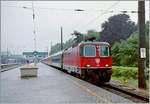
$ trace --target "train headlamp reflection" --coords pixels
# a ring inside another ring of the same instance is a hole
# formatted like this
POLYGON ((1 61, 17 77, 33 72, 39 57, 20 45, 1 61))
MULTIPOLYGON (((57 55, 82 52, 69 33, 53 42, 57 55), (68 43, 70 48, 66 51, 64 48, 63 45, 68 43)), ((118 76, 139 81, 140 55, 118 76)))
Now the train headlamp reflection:
POLYGON ((87 63, 86 67, 90 67, 89 63, 88 65, 87 63))
POLYGON ((107 64, 104 66, 108 67, 110 65, 107 64))

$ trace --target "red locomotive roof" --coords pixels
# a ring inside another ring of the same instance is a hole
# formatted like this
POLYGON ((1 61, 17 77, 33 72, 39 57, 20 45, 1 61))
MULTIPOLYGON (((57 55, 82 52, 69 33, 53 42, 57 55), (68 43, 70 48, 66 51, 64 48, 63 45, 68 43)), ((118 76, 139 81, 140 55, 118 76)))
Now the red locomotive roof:
POLYGON ((82 42, 78 45, 85 44, 94 44, 107 45, 111 45, 107 42, 82 42))

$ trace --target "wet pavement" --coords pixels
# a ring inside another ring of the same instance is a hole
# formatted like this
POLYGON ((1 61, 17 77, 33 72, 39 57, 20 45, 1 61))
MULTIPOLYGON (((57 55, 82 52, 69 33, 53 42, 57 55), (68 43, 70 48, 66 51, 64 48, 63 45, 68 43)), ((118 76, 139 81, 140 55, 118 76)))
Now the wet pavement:
POLYGON ((82 103, 129 103, 133 103, 129 100, 112 93, 93 85, 89 83, 76 78, 66 74, 56 69, 50 67, 39 62, 38 66, 39 68, 37 77, 25 78, 21 78, 20 75, 20 70, 21 69, 17 68, 4 72, 1 73, 1 86, 0 84, 1 90, 1 98, 0 100, 2 104, 50 104, 54 104, 61 103, 59 104, 82 103))

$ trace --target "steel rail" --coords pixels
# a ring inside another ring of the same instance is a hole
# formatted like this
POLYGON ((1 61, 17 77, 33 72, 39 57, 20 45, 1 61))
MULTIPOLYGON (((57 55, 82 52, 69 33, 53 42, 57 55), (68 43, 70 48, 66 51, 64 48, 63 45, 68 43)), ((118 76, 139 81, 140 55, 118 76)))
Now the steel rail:
POLYGON ((111 90, 112 89, 120 92, 131 96, 135 98, 140 99, 140 100, 145 102, 149 102, 149 95, 144 95, 138 92, 132 91, 130 91, 124 88, 122 88, 116 85, 109 83, 108 84, 104 84, 101 86, 99 87, 105 88, 103 89, 108 88, 111 90))

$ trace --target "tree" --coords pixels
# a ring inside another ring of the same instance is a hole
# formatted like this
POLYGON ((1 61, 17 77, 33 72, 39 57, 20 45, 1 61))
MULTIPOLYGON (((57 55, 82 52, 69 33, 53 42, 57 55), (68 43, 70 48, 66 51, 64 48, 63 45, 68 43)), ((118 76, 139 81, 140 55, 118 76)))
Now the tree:
POLYGON ((88 34, 96 33, 98 31, 91 29, 87 31, 87 35, 88 34))
POLYGON ((66 49, 72 46, 74 42, 75 41, 71 38, 72 39, 67 40, 64 45, 63 48, 66 49))
POLYGON ((87 31, 87 34, 83 35, 86 37, 95 37, 95 40, 98 41, 100 40, 99 34, 100 33, 95 30, 91 30, 93 29, 87 31))
POLYGON ((115 15, 109 18, 107 22, 106 20, 102 25, 102 31, 99 33, 101 34, 100 37, 100 41, 106 41, 110 43, 111 44, 113 44, 115 42, 120 42, 122 40, 126 40, 131 34, 137 30, 137 27, 134 22, 131 21, 128 15, 124 14, 117 14, 119 15, 115 15))
MULTIPOLYGON (((132 34, 131 35, 126 41, 116 42, 113 44, 112 51, 113 63, 114 65, 129 66, 137 66, 138 62, 138 36, 139 38, 138 34, 139 36, 138 32, 136 32, 132 34)), ((147 21, 145 25, 145 29, 146 43, 146 66, 149 67, 149 21, 147 21)))
POLYGON ((137 33, 135 33, 131 35, 127 40, 128 41, 121 41, 121 43, 116 42, 113 46, 112 49, 113 64, 115 65, 128 66, 137 66, 138 59, 137 55, 138 57, 138 40, 137 33))
MULTIPOLYGON (((55 44, 54 46, 52 46, 51 50, 52 48, 51 53, 52 54, 56 53, 61 50, 61 43, 59 43, 55 44)), ((64 44, 63 43, 63 45, 64 45, 64 44)))
POLYGON ((76 45, 82 41, 83 41, 84 36, 82 36, 84 35, 77 31, 73 31, 75 32, 71 35, 75 35, 76 37, 74 39, 74 45, 76 45))

